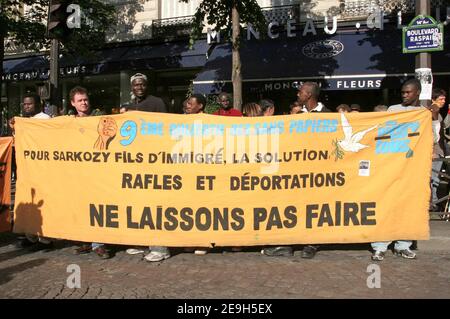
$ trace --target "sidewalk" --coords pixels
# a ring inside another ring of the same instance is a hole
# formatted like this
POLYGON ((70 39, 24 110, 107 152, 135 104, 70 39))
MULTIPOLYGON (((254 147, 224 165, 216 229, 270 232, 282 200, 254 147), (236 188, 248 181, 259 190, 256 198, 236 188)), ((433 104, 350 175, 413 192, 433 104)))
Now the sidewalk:
POLYGON ((422 251, 445 251, 450 252, 450 222, 443 221, 435 219, 430 221, 430 240, 426 241, 418 241, 418 248, 422 251))
POLYGON ((100 260, 93 254, 78 256, 72 254, 73 246, 66 242, 59 242, 55 251, 30 253, 26 250, 15 248, 13 244, 15 236, 11 234, 0 234, 0 298, 195 298, 389 298, 450 298, 450 223, 441 221, 431 221, 431 240, 418 242, 418 260, 405 260, 388 253, 384 261, 376 264, 380 267, 381 288, 368 288, 367 281, 373 270, 367 267, 374 264, 370 259, 369 245, 341 245, 324 247, 313 260, 300 259, 300 251, 296 251, 294 257, 267 257, 260 254, 259 249, 254 248, 238 253, 223 252, 218 250, 204 256, 199 256, 176 249, 172 258, 160 263, 148 263, 139 256, 127 256, 124 250, 117 251, 114 259, 100 260), (69 289, 66 284, 69 273, 67 267, 74 264, 81 268, 81 289, 69 289))

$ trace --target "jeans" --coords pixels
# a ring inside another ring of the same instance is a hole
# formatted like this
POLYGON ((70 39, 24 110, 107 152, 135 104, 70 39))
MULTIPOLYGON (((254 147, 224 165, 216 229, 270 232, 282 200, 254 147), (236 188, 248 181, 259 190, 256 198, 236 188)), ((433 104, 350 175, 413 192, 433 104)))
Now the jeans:
MULTIPOLYGON (((377 251, 386 252, 391 241, 386 241, 388 242, 377 242, 371 243, 371 245, 374 251, 377 251)), ((397 250, 403 250, 408 249, 411 247, 412 243, 412 241, 404 241, 398 240, 400 241, 396 241, 395 244, 394 249, 397 250)))
POLYGON ((432 198, 431 197, 432 203, 436 202, 438 199, 437 194, 437 190, 439 186, 440 179, 439 174, 438 172, 435 172, 435 170, 440 172, 441 168, 442 168, 443 162, 437 162, 433 161, 432 164, 432 170, 433 170, 431 174, 431 184, 432 198))

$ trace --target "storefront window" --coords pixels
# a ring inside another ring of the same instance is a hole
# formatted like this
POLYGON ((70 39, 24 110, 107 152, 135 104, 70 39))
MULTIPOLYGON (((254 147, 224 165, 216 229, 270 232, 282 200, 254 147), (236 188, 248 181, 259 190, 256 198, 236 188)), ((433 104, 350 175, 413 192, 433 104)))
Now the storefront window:
POLYGON ((185 70, 181 71, 172 71, 158 72, 156 75, 156 95, 162 98, 166 104, 169 113, 176 113, 180 114, 183 113, 183 108, 182 104, 185 99, 192 88, 191 87, 192 79, 195 78, 196 74, 199 70, 185 70))
POLYGON ((109 75, 87 76, 80 78, 70 78, 62 80, 63 98, 63 104, 66 108, 67 111, 71 109, 70 99, 69 94, 71 89, 76 86, 81 86, 87 89, 89 93, 91 107, 100 109, 108 114, 115 113, 120 108, 120 75, 118 74, 109 75))

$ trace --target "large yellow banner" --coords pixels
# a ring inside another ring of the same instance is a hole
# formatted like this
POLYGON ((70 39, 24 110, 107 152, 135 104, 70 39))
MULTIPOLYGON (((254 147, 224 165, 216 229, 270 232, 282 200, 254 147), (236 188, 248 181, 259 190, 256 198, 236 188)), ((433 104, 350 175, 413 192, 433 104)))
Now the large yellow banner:
POLYGON ((395 113, 314 113, 297 115, 248 118, 132 112, 120 115, 87 118, 61 117, 48 120, 16 118, 16 148, 18 172, 14 231, 79 241, 137 245, 191 246, 234 246, 280 244, 357 243, 400 239, 421 240, 429 238, 428 213, 432 151, 431 113, 427 110, 395 113))
POLYGON ((11 197, 11 166, 13 143, 13 137, 0 137, 0 232, 11 231, 12 227, 12 217, 10 213, 11 197))

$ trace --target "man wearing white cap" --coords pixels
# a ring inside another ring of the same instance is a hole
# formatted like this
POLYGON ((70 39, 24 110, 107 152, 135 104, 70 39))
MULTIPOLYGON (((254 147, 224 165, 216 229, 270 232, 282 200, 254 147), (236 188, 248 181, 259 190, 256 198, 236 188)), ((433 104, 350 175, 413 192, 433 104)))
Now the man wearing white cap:
POLYGON ((147 95, 147 87, 148 81, 146 75, 139 73, 134 74, 130 79, 131 87, 131 101, 121 107, 124 108, 128 111, 129 110, 134 110, 150 112, 167 112, 167 109, 162 99, 151 95, 147 95))
MULTIPOLYGON (((165 113, 167 110, 163 100, 155 96, 147 95, 147 77, 143 74, 137 73, 130 78, 132 92, 131 93, 132 98, 130 102, 121 106, 121 113, 134 110, 149 112, 160 112, 165 113)), ((149 246, 149 253, 144 256, 144 259, 151 262, 159 262, 171 257, 169 247, 161 246, 149 246)), ((141 247, 127 249, 126 253, 132 255, 145 253, 145 250, 141 247)))

